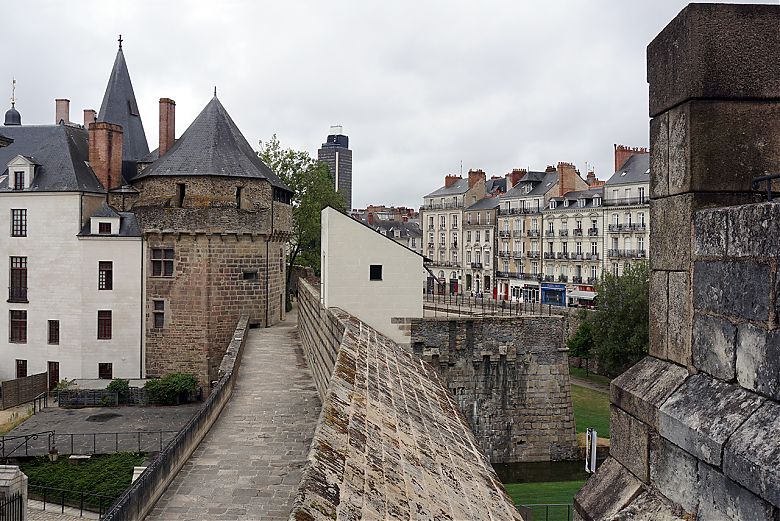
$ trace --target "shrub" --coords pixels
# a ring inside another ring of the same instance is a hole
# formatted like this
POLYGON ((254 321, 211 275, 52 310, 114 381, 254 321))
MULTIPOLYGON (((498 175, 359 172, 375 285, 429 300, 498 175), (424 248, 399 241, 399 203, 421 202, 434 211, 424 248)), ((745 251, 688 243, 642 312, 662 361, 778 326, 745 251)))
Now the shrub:
POLYGON ((126 403, 129 395, 129 380, 125 379, 113 379, 107 387, 108 391, 117 393, 119 403, 126 403))
POLYGON ((63 378, 65 379, 60 380, 55 387, 54 390, 58 391, 62 391, 67 390, 70 388, 73 383, 73 380, 68 380, 67 378, 63 378))
POLYGON ((149 402, 167 405, 174 405, 188 400, 190 396, 195 393, 198 387, 197 382, 193 375, 182 373, 171 373, 162 378, 147 381, 144 386, 149 402))

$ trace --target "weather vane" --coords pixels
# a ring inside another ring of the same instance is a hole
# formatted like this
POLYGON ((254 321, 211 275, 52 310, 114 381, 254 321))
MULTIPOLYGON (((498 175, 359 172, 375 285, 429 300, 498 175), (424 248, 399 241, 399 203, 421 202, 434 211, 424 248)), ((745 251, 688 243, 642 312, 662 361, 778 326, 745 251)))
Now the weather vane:
POLYGON ((15 105, 15 91, 16 81, 14 77, 12 80, 12 91, 11 102, 13 108, 15 105))
POLYGON ((122 50, 122 44, 123 40, 121 34, 120 34, 118 39, 119 45, 119 50, 122 50))

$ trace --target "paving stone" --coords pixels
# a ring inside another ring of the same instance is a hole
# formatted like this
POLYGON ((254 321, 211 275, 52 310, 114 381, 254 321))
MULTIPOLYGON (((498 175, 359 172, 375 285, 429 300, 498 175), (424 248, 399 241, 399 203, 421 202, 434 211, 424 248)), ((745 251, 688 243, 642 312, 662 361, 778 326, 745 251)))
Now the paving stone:
POLYGON ((721 382, 705 374, 701 373, 689 377, 678 390, 671 395, 661 407, 659 416, 658 431, 660 435, 691 454, 706 462, 717 466, 721 464, 723 446, 731 434, 766 400, 739 387, 721 382))
POLYGON ((725 319, 705 315, 697 314, 694 320, 693 335, 693 362, 695 367, 711 375, 724 380, 733 380, 735 376, 737 328, 725 319))
POLYGON ((756 521, 776 519, 773 506, 733 481, 714 468, 701 462, 699 468, 699 505, 698 518, 704 520, 756 521))
POLYGON ((695 512, 698 505, 698 459, 656 434, 651 437, 650 448, 650 478, 653 485, 662 494, 672 502, 679 505, 687 512, 695 512))
POLYGON ((780 400, 780 330, 767 331, 750 323, 739 324, 737 336, 736 359, 736 367, 737 379, 740 385, 776 400, 780 400))
POLYGON ((767 402, 752 415, 734 434, 729 440, 724 449, 723 472, 730 478, 775 505, 780 505, 780 443, 767 443, 767 435, 773 436, 780 431, 780 405, 773 402, 767 402))
POLYGON ((317 391, 301 350, 296 331, 296 311, 287 315, 286 321, 266 329, 250 329, 233 395, 214 425, 160 499, 147 520, 185 519, 189 520, 236 519, 251 520, 284 519, 288 517, 307 456, 321 407, 317 391))
POLYGON ((642 483, 638 480, 624 467, 616 460, 610 457, 600 466, 596 474, 590 477, 583 487, 574 497, 574 508, 585 521, 591 521, 607 519, 617 514, 626 505, 642 491, 642 483))
POLYGON ((687 370, 680 366, 651 357, 646 357, 611 382, 611 402, 626 412, 655 429, 658 429, 658 409, 666 400, 683 382, 688 376, 687 370))

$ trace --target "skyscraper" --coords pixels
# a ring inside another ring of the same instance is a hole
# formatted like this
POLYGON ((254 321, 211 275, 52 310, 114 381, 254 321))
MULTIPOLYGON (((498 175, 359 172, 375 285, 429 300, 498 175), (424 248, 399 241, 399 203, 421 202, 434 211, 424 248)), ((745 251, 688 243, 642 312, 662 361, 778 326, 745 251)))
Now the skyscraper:
POLYGON ((333 178, 336 191, 341 194, 344 199, 347 211, 351 210, 352 206, 352 152, 349 148, 349 140, 348 136, 344 135, 342 127, 339 125, 330 127, 331 132, 327 137, 326 141, 318 151, 318 159, 329 166, 330 172, 333 178))

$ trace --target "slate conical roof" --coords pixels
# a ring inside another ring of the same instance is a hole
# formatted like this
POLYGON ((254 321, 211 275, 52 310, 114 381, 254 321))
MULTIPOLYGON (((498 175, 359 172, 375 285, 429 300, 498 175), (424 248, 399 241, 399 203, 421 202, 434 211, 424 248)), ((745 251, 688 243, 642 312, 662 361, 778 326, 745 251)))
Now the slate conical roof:
POLYGON ((102 102, 97 119, 97 121, 121 125, 123 129, 123 162, 136 162, 149 153, 149 149, 129 74, 122 49, 120 45, 102 102))
POLYGON ((215 95, 168 152, 137 175, 136 179, 152 176, 182 175, 186 176, 197 175, 267 179, 273 186, 289 191, 289 189, 265 163, 260 159, 244 137, 218 98, 215 95))

